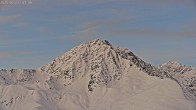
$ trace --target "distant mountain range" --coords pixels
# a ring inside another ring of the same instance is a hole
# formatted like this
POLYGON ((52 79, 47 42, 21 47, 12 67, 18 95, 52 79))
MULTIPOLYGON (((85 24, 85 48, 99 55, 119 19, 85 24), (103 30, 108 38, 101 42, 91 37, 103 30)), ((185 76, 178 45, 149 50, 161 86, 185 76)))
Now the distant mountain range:
POLYGON ((192 67, 188 67, 174 61, 170 61, 157 67, 145 62, 133 53, 126 49, 111 45, 108 41, 96 39, 88 43, 82 44, 70 50, 63 55, 58 57, 49 63, 37 69, 0 69, 0 110, 196 110, 196 69, 192 67))

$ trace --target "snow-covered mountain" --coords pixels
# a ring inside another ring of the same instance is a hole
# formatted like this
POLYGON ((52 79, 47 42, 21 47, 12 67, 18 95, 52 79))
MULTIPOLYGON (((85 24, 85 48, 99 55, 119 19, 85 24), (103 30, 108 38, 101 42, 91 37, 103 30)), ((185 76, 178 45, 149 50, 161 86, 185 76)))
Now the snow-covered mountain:
POLYGON ((158 68, 162 71, 166 72, 168 74, 168 78, 175 80, 181 87, 183 89, 184 93, 185 96, 190 99, 194 100, 196 103, 196 69, 192 67, 188 67, 177 62, 173 61, 170 61, 166 63, 159 66, 158 68))
POLYGON ((108 41, 104 40, 104 41, 98 39, 88 43, 82 44, 70 50, 63 55, 58 57, 49 63, 37 69, 16 69, 6 70, 4 69, 0 70, 0 110, 195 110, 196 108, 196 81, 195 77, 196 71, 194 68, 185 66, 173 61, 163 64, 158 67, 152 65, 145 62, 127 49, 125 49, 111 45, 108 41))

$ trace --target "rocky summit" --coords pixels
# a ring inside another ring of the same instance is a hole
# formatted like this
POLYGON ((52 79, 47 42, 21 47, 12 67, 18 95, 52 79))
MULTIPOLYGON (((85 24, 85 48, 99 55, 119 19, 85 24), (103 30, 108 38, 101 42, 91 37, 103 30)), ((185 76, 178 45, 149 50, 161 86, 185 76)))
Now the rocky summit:
POLYGON ((196 110, 196 69, 181 64, 174 61, 170 61, 157 67, 145 62, 129 50, 114 46, 105 40, 96 39, 88 43, 85 43, 73 48, 69 51, 53 60, 49 63, 37 69, 10 69, 8 70, 4 69, 0 70, 0 110, 196 110))

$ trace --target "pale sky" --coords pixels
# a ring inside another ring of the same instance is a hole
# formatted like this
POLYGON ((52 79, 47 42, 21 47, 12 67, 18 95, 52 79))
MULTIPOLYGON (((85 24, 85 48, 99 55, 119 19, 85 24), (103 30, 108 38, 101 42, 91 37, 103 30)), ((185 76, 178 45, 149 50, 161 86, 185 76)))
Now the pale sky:
POLYGON ((170 60, 175 60, 183 64, 196 67, 196 4, 195 0, 0 0, 0 68, 38 68, 64 53, 74 47, 82 43, 88 42, 97 38, 107 40, 112 44, 127 48, 145 61, 154 65, 159 65, 170 60))

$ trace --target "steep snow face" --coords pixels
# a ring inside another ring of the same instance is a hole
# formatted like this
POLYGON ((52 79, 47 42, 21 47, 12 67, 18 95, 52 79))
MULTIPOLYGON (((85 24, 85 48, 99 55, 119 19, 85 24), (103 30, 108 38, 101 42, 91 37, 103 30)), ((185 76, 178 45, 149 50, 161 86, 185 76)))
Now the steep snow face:
POLYGON ((112 46, 108 41, 103 41, 98 39, 88 43, 80 45, 67 52, 63 55, 58 57, 51 62, 38 69, 34 70, 23 69, 19 70, 15 69, 7 70, 0 70, 0 110, 77 110, 149 110, 195 110, 196 104, 192 101, 185 98, 183 92, 194 96, 194 94, 189 92, 189 89, 185 89, 182 87, 184 91, 182 91, 180 86, 176 82, 166 78, 165 77, 173 79, 178 77, 172 77, 178 73, 173 71, 177 68, 181 68, 180 64, 171 62, 163 65, 158 68, 146 63, 127 49, 112 46), (172 73, 172 76, 168 73, 172 73))

